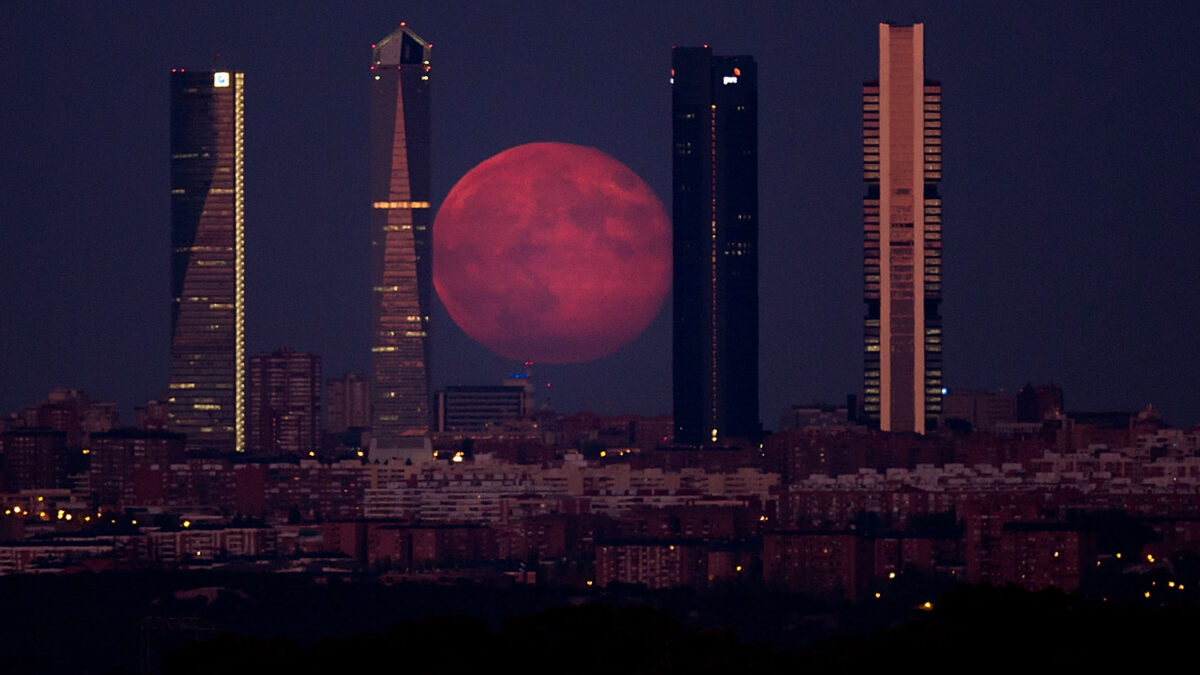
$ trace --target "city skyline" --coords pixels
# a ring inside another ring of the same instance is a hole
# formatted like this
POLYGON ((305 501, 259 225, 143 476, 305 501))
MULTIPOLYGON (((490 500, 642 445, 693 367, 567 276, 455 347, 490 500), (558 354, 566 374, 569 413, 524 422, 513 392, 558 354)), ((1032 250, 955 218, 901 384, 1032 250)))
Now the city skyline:
MULTIPOLYGON (((365 282, 365 143, 361 53, 381 29, 405 18, 439 43, 439 92, 434 111, 435 201, 476 160, 525 140, 559 140, 594 145, 629 163, 662 196, 669 193, 667 59, 670 44, 713 44, 723 53, 754 53, 775 94, 761 103, 763 410, 767 420, 788 403, 838 399, 859 387, 861 326, 860 235, 859 85, 875 57, 873 24, 895 12, 887 5, 809 13, 800 7, 769 14, 712 8, 712 18, 682 19, 668 27, 628 5, 605 10, 606 20, 632 28, 627 50, 596 50, 608 44, 565 10, 485 11, 471 21, 453 22, 450 11, 417 4, 406 17, 384 7, 352 17, 286 11, 271 26, 251 20, 235 28, 220 7, 184 11, 170 5, 146 11, 142 25, 161 28, 154 37, 113 39, 103 26, 120 23, 129 10, 95 9, 93 21, 61 24, 51 12, 17 2, 3 10, 17 31, 5 49, 7 86, 26 94, 3 109, 7 163, 3 242, 5 407, 16 411, 55 386, 77 387, 128 409, 161 392, 166 370, 166 243, 164 71, 177 63, 203 68, 214 58, 249 73, 255 95, 247 100, 248 341, 253 352, 287 345, 324 356, 329 374, 365 368, 368 299, 353 295, 365 282), (74 44, 117 45, 91 50, 105 85, 63 88, 51 74, 70 71, 70 58, 45 51, 63 35, 74 44), (302 69, 263 46, 293 33, 313 38, 302 69), (498 35, 523 48, 519 63, 485 38, 498 35), (79 197, 63 201, 45 189, 71 181, 79 197), (580 61, 597 68, 579 82, 580 61), (645 105, 622 107, 633 92, 645 105)), ((1073 409, 1160 407, 1172 423, 1186 425, 1200 418, 1194 387, 1196 300, 1186 281, 1196 241, 1185 197, 1196 168, 1196 131, 1182 122, 1196 110, 1196 72, 1185 67, 1197 50, 1180 26, 1193 25, 1196 10, 1186 7, 1088 12, 1069 6, 1032 12, 929 7, 927 51, 948 91, 947 220, 955 224, 947 265, 948 387, 1015 389, 1027 381, 1059 383, 1073 409)), ((555 382, 554 408, 657 412, 669 410, 669 315, 664 311, 642 338, 612 357, 587 366, 536 368, 555 382)), ((435 306, 434 367, 447 366, 436 385, 494 382, 513 367, 465 339, 435 306)))

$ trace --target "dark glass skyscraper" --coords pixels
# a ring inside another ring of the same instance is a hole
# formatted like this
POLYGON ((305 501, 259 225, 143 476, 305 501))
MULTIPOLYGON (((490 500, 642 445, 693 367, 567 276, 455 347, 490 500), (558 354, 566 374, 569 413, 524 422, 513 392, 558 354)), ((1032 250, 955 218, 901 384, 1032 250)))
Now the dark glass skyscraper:
POLYGON ((403 24, 373 47, 370 88, 370 150, 371 248, 370 271, 372 287, 372 437, 376 448, 405 448, 421 444, 429 432, 431 420, 430 331, 432 280, 431 252, 430 73, 431 46, 403 24))
POLYGON ((758 313, 757 88, 756 65, 751 56, 713 56, 708 46, 700 48, 674 48, 672 56, 674 282, 673 379, 675 441, 682 444, 716 443, 728 438, 756 439, 760 433, 758 398, 758 313))
POLYGON ((942 380, 941 259, 941 85, 924 77, 923 24, 904 25, 884 23, 879 25, 879 79, 863 83, 863 164, 867 193, 863 200, 864 224, 864 289, 866 308, 864 331, 864 411, 871 425, 886 431, 923 433, 934 426, 941 411, 942 380))
POLYGON ((173 70, 170 89, 172 264, 171 358, 167 401, 169 430, 186 434, 188 450, 245 451, 244 370, 244 184, 243 72, 173 70))

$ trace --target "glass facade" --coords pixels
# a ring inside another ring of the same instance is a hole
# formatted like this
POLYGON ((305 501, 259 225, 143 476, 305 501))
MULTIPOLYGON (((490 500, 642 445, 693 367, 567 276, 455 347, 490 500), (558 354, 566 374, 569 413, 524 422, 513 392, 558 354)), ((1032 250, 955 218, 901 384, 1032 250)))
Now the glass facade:
POLYGON ((673 382, 675 442, 692 445, 723 442, 726 438, 757 439, 761 432, 758 403, 758 275, 757 128, 757 67, 751 56, 713 56, 709 48, 674 48, 672 56, 673 170, 673 382))
POLYGON ((430 325, 432 282, 431 249, 430 87, 430 45, 403 25, 374 46, 370 75, 370 200, 371 276, 372 438, 377 448, 406 448, 428 435, 431 423, 432 397, 430 373, 430 325))
POLYGON ((167 399, 169 430, 187 435, 187 450, 245 451, 244 366, 244 74, 239 72, 173 70, 170 82, 172 291, 170 372, 167 399))

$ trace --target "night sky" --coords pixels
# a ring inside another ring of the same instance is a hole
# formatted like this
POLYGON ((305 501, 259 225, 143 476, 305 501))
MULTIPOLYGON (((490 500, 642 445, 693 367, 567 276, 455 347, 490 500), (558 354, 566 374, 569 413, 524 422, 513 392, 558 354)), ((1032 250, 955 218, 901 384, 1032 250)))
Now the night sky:
MULTIPOLYGON (((520 143, 553 140, 596 147, 629 165, 670 205, 671 136, 669 72, 672 45, 710 44, 716 54, 752 54, 759 65, 761 415, 768 429, 788 404, 842 400, 862 383, 860 83, 876 76, 878 21, 925 21, 927 75, 943 82, 945 379, 952 389, 1017 389, 1028 380, 1061 384, 1069 410, 1136 409, 1153 402, 1176 427, 1199 422, 1200 226, 1195 203, 1200 181, 1200 3, 1102 3, 532 2, 355 2, 353 11, 320 2, 7 2, 0 11, 0 415, 34 404, 53 387, 73 387, 121 404, 123 421, 133 423, 131 409, 164 390, 169 349, 169 74, 172 67, 243 70, 246 74, 247 349, 250 354, 285 346, 322 355, 326 377, 369 368, 367 102, 370 46, 404 21, 432 44, 434 206, 460 177, 483 159, 520 143)), ((552 407, 565 412, 671 412, 670 301, 644 334, 614 355, 588 364, 538 367, 536 376, 553 381, 552 407)), ((439 305, 434 315, 434 384, 493 384, 517 366, 465 337, 439 305)))

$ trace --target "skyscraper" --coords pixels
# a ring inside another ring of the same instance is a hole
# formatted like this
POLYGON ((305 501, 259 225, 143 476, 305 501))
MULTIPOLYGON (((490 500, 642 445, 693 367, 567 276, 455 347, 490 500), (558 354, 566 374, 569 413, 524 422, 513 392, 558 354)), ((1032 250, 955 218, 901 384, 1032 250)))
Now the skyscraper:
POLYGON ((168 400, 168 429, 186 434, 188 450, 244 451, 245 447, 244 374, 244 281, 243 182, 244 150, 243 96, 244 76, 241 72, 173 70, 171 74, 171 173, 172 273, 171 351, 168 400))
POLYGON ((431 242, 430 89, 429 85, 431 46, 403 24, 373 47, 370 88, 370 215, 372 306, 372 436, 377 448, 400 448, 418 445, 429 432, 431 420, 430 327, 432 281, 431 242))
POLYGON ((757 88, 756 65, 751 56, 714 56, 708 47, 673 49, 672 60, 674 281, 673 286, 673 382, 675 441, 682 444, 718 443, 727 438, 755 439, 760 433, 758 398, 758 319, 757 88))
POLYGON ((864 330, 864 411, 870 424, 886 431, 923 433, 934 426, 941 409, 942 386, 941 253, 941 200, 938 188, 941 178, 941 85, 924 77, 923 24, 904 25, 885 23, 879 25, 879 79, 863 83, 863 164, 867 190, 863 202, 864 224, 864 291, 866 306, 864 330))

